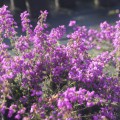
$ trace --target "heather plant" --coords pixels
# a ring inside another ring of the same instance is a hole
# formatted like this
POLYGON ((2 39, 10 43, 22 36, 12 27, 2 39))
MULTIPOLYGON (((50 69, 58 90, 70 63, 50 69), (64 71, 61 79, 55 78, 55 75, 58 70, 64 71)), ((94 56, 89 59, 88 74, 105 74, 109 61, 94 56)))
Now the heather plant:
POLYGON ((34 29, 30 23, 29 13, 25 11, 26 12, 21 13, 21 20, 22 30, 25 34, 18 35, 16 31, 17 25, 12 16, 9 10, 7 10, 7 6, 3 6, 0 10, 0 78, 0 119, 3 120, 117 120, 119 116, 120 90, 120 79, 118 74, 119 72, 119 68, 118 64, 120 59, 119 52, 119 48, 120 44, 119 39, 119 34, 120 22, 117 20, 116 25, 112 26, 106 22, 100 24, 100 30, 89 29, 84 26, 80 26, 76 25, 76 21, 70 21, 69 26, 74 30, 70 34, 66 35, 66 29, 64 25, 61 25, 48 31, 48 26, 46 22, 48 11, 41 11, 37 24, 34 29), (68 40, 67 45, 59 44, 59 40, 66 36, 68 40), (104 43, 110 44, 109 45, 108 49, 102 49, 104 43), (8 46, 4 41, 4 39, 8 39, 12 42, 8 46), (113 67, 115 71, 115 74, 111 74, 110 67, 113 67), (94 55, 93 51, 98 51, 98 54, 94 55), (10 48, 12 52, 11 55, 10 48))

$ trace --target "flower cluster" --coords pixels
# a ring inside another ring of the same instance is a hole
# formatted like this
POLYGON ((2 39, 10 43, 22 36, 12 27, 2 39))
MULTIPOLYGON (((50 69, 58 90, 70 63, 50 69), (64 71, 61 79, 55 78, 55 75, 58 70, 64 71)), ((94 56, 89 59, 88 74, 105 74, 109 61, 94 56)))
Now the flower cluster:
POLYGON ((78 26, 74 20, 70 21, 69 27, 73 27, 73 32, 66 35, 66 28, 63 24, 48 31, 48 25, 46 24, 46 20, 48 12, 46 11, 41 11, 39 19, 35 28, 30 24, 29 15, 26 11, 21 14, 21 19, 22 29, 26 34, 18 36, 16 30, 17 26, 9 10, 7 10, 7 6, 3 6, 0 10, 0 119, 3 120, 71 120, 117 120, 119 116, 117 115, 120 101, 120 83, 119 78, 115 69, 117 62, 119 56, 116 56, 116 52, 118 52, 120 44, 119 43, 120 22, 118 21, 112 26, 106 22, 100 24, 100 29, 98 30, 89 29, 84 26, 78 26), (67 45, 59 44, 59 40, 66 36, 69 40, 67 45), (107 50, 101 48, 103 47, 102 43, 107 43, 111 47, 107 50), (11 41, 12 45, 7 45, 3 40, 7 38, 11 41), (100 51, 100 54, 94 56, 92 55, 94 51, 100 51), (110 68, 115 71, 115 73, 111 73, 110 68), (101 45, 99 50, 99 45, 101 45))
POLYGON ((12 15, 11 15, 9 10, 7 10, 7 6, 4 5, 1 9, 0 7, 0 25, 1 23, 0 28, 0 38, 1 36, 0 41, 4 39, 2 38, 8 38, 11 39, 9 38, 13 39, 15 37, 16 33, 15 28, 17 28, 16 22, 14 20, 12 15))

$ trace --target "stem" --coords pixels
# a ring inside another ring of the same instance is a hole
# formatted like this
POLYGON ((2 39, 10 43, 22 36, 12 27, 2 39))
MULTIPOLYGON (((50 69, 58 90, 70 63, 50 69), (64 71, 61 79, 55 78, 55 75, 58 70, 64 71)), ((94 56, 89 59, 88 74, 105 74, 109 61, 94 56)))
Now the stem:
POLYGON ((31 13, 30 9, 30 5, 29 0, 25 0, 25 4, 27 8, 27 10, 30 14, 31 13))
POLYGON ((58 10, 60 6, 59 5, 59 0, 55 0, 55 9, 58 10))
POLYGON ((16 10, 15 9, 15 5, 14 0, 10 0, 10 2, 11 6, 10 6, 12 11, 16 10))

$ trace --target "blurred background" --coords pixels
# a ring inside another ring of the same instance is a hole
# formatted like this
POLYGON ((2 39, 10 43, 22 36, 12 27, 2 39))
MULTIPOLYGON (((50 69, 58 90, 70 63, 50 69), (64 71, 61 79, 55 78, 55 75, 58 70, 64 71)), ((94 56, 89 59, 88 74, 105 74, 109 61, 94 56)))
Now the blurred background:
POLYGON ((9 8, 12 12, 19 26, 20 24, 20 16, 19 18, 20 13, 26 10, 30 13, 32 23, 35 27, 37 21, 38 15, 39 17, 40 10, 48 10, 49 14, 47 21, 50 26, 51 27, 55 27, 59 25, 63 24, 67 26, 70 20, 76 20, 78 25, 84 26, 82 25, 84 25, 88 27, 93 27, 97 28, 100 23, 100 22, 107 21, 112 24, 114 24, 116 20, 120 19, 118 17, 118 16, 120 8, 120 0, 0 0, 0 6, 4 5, 5 4, 9 6, 9 8))

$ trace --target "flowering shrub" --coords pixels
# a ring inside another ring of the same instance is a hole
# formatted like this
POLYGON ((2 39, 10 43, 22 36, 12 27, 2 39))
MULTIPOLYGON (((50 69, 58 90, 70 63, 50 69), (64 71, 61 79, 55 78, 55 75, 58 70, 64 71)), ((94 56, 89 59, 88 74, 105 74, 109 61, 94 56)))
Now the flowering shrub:
POLYGON ((34 29, 30 23, 29 15, 26 11, 21 14, 21 23, 23 32, 26 34, 18 36, 16 31, 17 25, 9 11, 7 10, 7 6, 3 6, 0 10, 0 118, 4 120, 116 120, 118 116, 118 112, 120 99, 120 84, 119 78, 116 74, 117 72, 116 70, 115 75, 109 73, 109 66, 116 67, 120 56, 115 54, 119 51, 120 45, 120 21, 117 21, 115 26, 110 26, 107 22, 101 23, 100 30, 87 29, 85 26, 77 26, 75 21, 70 22, 69 26, 73 28, 73 32, 67 35, 66 39, 69 39, 67 45, 63 45, 59 44, 59 40, 66 36, 66 29, 64 25, 60 26, 49 31, 47 30, 48 26, 46 23, 47 11, 41 12, 38 22, 34 29), (98 46, 99 45, 108 42, 111 46, 109 50, 105 50, 98 46), (100 51, 101 48, 102 52, 98 55, 94 56, 89 52, 92 50, 100 51), (4 44, 4 39, 8 39, 11 41, 11 45, 4 44))

